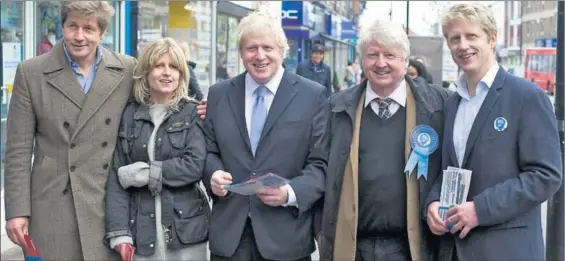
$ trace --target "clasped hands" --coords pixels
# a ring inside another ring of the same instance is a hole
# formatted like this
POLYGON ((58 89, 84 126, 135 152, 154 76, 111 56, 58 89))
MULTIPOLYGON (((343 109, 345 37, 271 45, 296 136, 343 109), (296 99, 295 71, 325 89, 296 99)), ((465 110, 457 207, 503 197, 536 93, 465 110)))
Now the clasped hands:
MULTIPOLYGON (((288 191, 286 186, 282 186, 275 188, 266 188, 258 189, 256 192, 257 197, 264 203, 270 206, 275 207, 282 206, 288 202, 288 191)), ((214 172, 211 178, 211 187, 212 191, 216 196, 221 197, 226 196, 228 192, 225 188, 225 186, 232 184, 232 177, 230 173, 221 170, 217 170, 219 171, 214 172)))
POLYGON ((460 231, 459 238, 464 239, 472 229, 478 226, 478 219, 475 208, 474 202, 470 201, 453 207, 447 211, 446 216, 449 218, 444 222, 439 214, 439 209, 440 203, 437 201, 429 204, 427 211, 427 222, 433 234, 438 235, 442 235, 448 232, 454 234, 460 231), (449 224, 454 224, 452 228, 448 230, 449 224))

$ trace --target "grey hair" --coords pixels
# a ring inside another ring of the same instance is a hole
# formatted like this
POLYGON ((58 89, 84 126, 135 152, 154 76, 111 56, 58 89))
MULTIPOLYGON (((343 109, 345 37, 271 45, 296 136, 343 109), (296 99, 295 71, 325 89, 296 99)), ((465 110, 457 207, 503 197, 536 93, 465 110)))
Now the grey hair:
POLYGON ((257 32, 265 32, 272 33, 279 48, 283 59, 286 58, 289 48, 288 42, 280 21, 280 15, 276 15, 271 12, 268 7, 262 6, 255 11, 243 18, 241 20, 238 26, 238 37, 237 41, 240 53, 244 38, 247 34, 257 32))
POLYGON ((106 1, 63 1, 61 6, 61 15, 62 23, 64 24, 70 12, 77 12, 86 17, 95 17, 97 20, 99 29, 103 32, 105 32, 115 12, 114 7, 106 1))
POLYGON ((359 41, 358 46, 360 53, 364 53, 367 47, 371 44, 375 42, 382 46, 387 48, 398 47, 403 51, 404 59, 407 62, 410 55, 410 43, 407 35, 402 26, 387 20, 376 19, 366 27, 362 27, 359 33, 359 41))
POLYGON ((151 104, 150 88, 148 77, 151 72, 156 66, 156 64, 162 55, 169 54, 172 64, 176 67, 179 72, 179 85, 174 92, 171 100, 168 104, 169 108, 174 111, 179 111, 179 103, 181 100, 194 101, 194 99, 189 96, 188 84, 189 80, 189 71, 183 51, 178 45, 175 40, 169 37, 165 37, 154 41, 150 43, 145 47, 140 56, 138 61, 139 61, 134 70, 134 76, 133 93, 135 98, 138 103, 147 105, 151 104))

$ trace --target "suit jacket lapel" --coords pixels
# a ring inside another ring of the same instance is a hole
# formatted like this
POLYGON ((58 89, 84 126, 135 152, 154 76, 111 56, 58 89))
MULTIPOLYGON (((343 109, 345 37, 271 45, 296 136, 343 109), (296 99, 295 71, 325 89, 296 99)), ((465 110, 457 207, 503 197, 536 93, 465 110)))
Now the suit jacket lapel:
POLYGON ((59 41, 53 48, 50 53, 44 68, 43 72, 46 76, 48 83, 60 92, 79 108, 81 108, 86 97, 67 59, 63 48, 62 41, 59 41))
POLYGON ((499 91, 502 87, 506 76, 504 70, 500 68, 494 81, 476 117, 467 140, 465 153, 462 164, 463 168, 465 166, 470 153, 474 145, 476 140, 480 133, 489 115, 491 110, 494 106, 499 96, 499 91))
POLYGON ((233 86, 228 92, 228 100, 232 109, 237 126, 242 137, 249 150, 251 151, 251 147, 250 143, 249 134, 247 128, 245 116, 245 74, 247 73, 242 73, 230 81, 233 86))
POLYGON ((92 116, 102 105, 120 84, 123 78, 123 71, 125 68, 121 62, 117 59, 113 53, 101 46, 102 60, 101 60, 91 87, 88 93, 78 120, 77 127, 74 133, 73 138, 81 129, 92 116))
POLYGON ((261 143, 262 140, 268 133, 272 128, 277 120, 284 111, 294 97, 299 91, 296 87, 297 80, 291 77, 291 75, 286 71, 285 71, 276 94, 275 93, 274 99, 269 111, 262 133, 259 143, 261 143))
POLYGON ((452 97, 452 98, 448 100, 444 110, 446 113, 446 123, 444 129, 444 135, 443 142, 447 145, 443 147, 445 147, 448 151, 450 161, 451 164, 446 165, 451 165, 455 167, 459 167, 459 165, 454 146, 453 139, 453 135, 455 119, 461 97, 457 94, 452 97))

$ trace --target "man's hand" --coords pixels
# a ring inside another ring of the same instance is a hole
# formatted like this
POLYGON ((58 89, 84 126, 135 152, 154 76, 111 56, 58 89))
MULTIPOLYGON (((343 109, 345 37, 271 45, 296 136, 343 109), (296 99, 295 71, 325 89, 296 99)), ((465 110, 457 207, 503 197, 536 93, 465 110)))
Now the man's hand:
POLYGON ((446 228, 445 223, 442 219, 439 214, 439 209, 440 203, 437 201, 430 203, 427 210, 427 223, 432 233, 436 235, 442 235, 444 234, 449 231, 446 228))
POLYGON ((135 247, 128 243, 123 243, 118 245, 113 249, 116 251, 119 253, 120 253, 121 259, 123 261, 131 261, 133 260, 133 256, 135 251, 135 247))
POLYGON ((286 204, 288 201, 288 191, 286 187, 287 186, 281 186, 277 188, 267 188, 257 189, 256 194, 259 198, 264 203, 270 206, 277 207, 286 204))
POLYGON ((214 172, 211 178, 211 186, 212 192, 216 195, 220 197, 224 197, 227 193, 228 191, 223 188, 227 185, 233 184, 232 183, 232 177, 230 173, 221 170, 217 170, 219 171, 214 172))
POLYGON ((474 202, 466 202, 462 204, 456 206, 448 210, 446 214, 448 217, 446 224, 455 224, 450 231, 453 234, 460 230, 462 230, 458 237, 462 239, 465 238, 470 231, 474 228, 478 226, 478 219, 475 208, 474 202))
POLYGON ((7 220, 5 229, 6 229, 8 235, 11 241, 16 244, 23 248, 26 246, 26 242, 23 236, 28 234, 28 226, 29 222, 27 217, 15 217, 8 220, 7 220))
POLYGON ((207 100, 205 99, 204 98, 201 102, 201 104, 197 106, 197 113, 200 117, 203 121, 204 120, 206 116, 207 100))

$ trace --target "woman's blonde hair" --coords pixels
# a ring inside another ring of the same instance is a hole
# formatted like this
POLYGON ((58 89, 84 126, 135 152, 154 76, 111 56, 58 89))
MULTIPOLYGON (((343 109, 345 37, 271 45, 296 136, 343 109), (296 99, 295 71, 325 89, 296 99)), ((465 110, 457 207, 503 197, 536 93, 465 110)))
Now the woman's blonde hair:
POLYGON ((179 85, 173 94, 173 96, 169 103, 169 108, 174 111, 178 111, 179 107, 179 102, 182 100, 193 100, 189 95, 188 85, 189 79, 189 73, 183 52, 174 39, 167 37, 162 39, 156 40, 148 44, 144 49, 139 58, 139 61, 134 71, 134 82, 133 89, 135 100, 141 104, 150 105, 151 103, 151 97, 148 77, 151 72, 156 66, 158 61, 162 55, 167 54, 170 56, 172 65, 176 67, 179 72, 179 85))
POLYGON ((115 12, 115 11, 111 4, 106 1, 63 1, 61 6, 61 15, 62 23, 64 24, 70 12, 77 12, 86 17, 95 17, 97 20, 98 26, 101 32, 105 32, 115 12))
POLYGON ((178 43, 183 52, 185 57, 186 61, 189 61, 190 59, 190 50, 188 42, 182 41, 178 43))
POLYGON ((483 31, 487 34, 488 40, 495 40, 491 38, 493 35, 497 35, 497 30, 496 21, 493 13, 491 9, 480 3, 461 3, 453 6, 448 9, 448 11, 443 14, 442 19, 442 31, 445 38, 447 39, 447 32, 449 24, 454 21, 459 20, 473 22, 479 24, 483 31))

